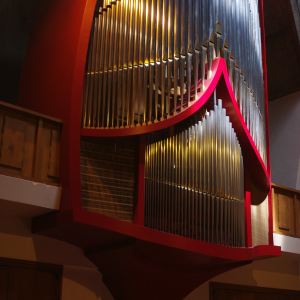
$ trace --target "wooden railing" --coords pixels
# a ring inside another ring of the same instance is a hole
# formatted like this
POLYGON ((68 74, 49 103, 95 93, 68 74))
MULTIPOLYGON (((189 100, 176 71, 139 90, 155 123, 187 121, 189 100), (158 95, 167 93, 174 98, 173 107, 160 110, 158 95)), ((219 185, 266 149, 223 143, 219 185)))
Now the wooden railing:
POLYGON ((274 233, 295 237, 300 238, 300 191, 292 189, 282 186, 276 184, 272 184, 273 213, 273 227, 274 233))
POLYGON ((60 140, 62 125, 62 121, 13 105, 6 103, 0 101, 0 173, 6 175, 15 176, 36 181, 50 183, 58 183, 59 179, 59 162, 60 140))

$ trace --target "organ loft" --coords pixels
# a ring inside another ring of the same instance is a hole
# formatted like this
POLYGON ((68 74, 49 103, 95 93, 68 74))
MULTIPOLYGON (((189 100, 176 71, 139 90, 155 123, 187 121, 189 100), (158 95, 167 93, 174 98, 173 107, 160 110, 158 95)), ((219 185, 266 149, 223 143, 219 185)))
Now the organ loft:
MULTIPOLYGON (((121 1, 105 1, 96 7, 87 55, 82 104, 82 127, 96 130, 121 131, 126 128, 147 127, 154 123, 162 123, 181 114, 199 100, 208 87, 206 83, 212 76, 212 61, 218 58, 224 59, 236 103, 264 164, 266 164, 266 144, 263 71, 261 56, 261 36, 257 1, 191 1, 169 0, 137 1, 125 0, 121 1)), ((145 150, 145 225, 151 228, 223 245, 244 246, 244 218, 243 214, 244 182, 243 157, 238 138, 222 103, 214 90, 207 103, 189 117, 191 126, 181 123, 173 125, 172 133, 164 131, 147 133, 147 146, 145 150)), ((111 215, 99 194, 97 211, 111 215)), ((86 200, 84 204, 86 209, 93 209, 92 201, 86 200)), ((119 205, 124 207, 130 203, 124 199, 119 205)), ((85 144, 82 156, 88 151, 85 144)))
POLYGON ((39 27, 33 34, 32 43, 39 46, 29 48, 23 71, 24 78, 20 86, 19 104, 63 120, 60 166, 60 180, 63 186, 60 211, 34 219, 34 231, 40 234, 60 239, 84 249, 86 257, 98 266, 104 281, 115 299, 182 299, 200 284, 219 274, 258 259, 280 255, 280 248, 273 246, 272 201, 270 170, 268 116, 263 9, 262 0, 125 0, 111 1, 81 0, 72 3, 72 9, 66 4, 58 4, 55 21, 45 22, 47 9, 39 20, 39 27), (254 204, 258 206, 254 216, 254 204))

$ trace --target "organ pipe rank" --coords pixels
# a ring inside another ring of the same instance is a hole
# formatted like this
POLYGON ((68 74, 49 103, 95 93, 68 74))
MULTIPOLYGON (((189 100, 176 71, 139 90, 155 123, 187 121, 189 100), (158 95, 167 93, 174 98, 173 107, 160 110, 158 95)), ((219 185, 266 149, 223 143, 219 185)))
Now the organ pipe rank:
POLYGON ((145 226, 155 229, 195 239, 227 246, 243 247, 245 243, 244 236, 245 229, 244 224, 244 174, 243 159, 240 146, 235 133, 223 107, 220 99, 218 105, 198 123, 181 133, 172 137, 147 146, 146 155, 145 184, 145 226))
POLYGON ((197 93, 205 89, 204 80, 210 77, 212 60, 218 56, 225 59, 234 93, 247 126, 264 162, 266 163, 264 88, 261 53, 261 38, 257 0, 132 0, 110 1, 104 0, 101 6, 97 6, 91 32, 84 83, 82 117, 82 126, 86 128, 99 128, 104 129, 143 126, 169 118, 179 113, 197 99, 197 93))

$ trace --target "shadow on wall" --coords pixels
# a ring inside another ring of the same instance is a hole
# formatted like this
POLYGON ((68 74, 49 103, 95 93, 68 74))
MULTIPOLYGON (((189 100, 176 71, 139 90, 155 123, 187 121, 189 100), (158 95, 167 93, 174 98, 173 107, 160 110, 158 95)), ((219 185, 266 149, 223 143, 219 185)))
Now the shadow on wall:
MULTIPOLYGON (((262 260, 253 262, 253 263, 233 270, 222 274, 211 279, 210 281, 215 282, 252 286, 293 290, 300 290, 299 261, 300 257, 289 253, 283 253, 283 257, 262 260)), ((209 300, 209 280, 196 289, 186 297, 183 300, 209 300)))
POLYGON ((63 275, 63 284, 62 299, 74 299, 95 300, 93 299, 102 300, 113 300, 113 298, 108 290, 102 281, 102 276, 98 270, 94 269, 83 268, 79 268, 68 266, 64 266, 63 275))
POLYGON ((113 300, 113 299, 106 287, 102 282, 102 276, 95 265, 84 256, 83 250, 70 244, 58 240, 37 235, 31 233, 31 219, 11 216, 2 214, 0 217, 0 257, 46 263, 63 265, 62 300, 113 300))

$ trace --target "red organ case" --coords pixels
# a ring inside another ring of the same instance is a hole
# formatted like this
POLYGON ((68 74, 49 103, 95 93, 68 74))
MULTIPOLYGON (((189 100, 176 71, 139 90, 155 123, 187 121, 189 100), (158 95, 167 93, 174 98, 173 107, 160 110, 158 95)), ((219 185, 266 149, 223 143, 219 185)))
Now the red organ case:
POLYGON ((86 257, 98 266, 105 282, 115 299, 182 299, 200 284, 219 274, 259 259, 281 255, 280 247, 273 246, 272 210, 269 146, 267 83, 262 1, 219 2, 195 1, 129 1, 63 0, 41 2, 33 27, 22 72, 18 105, 63 120, 60 155, 60 181, 62 188, 60 210, 34 219, 33 232, 67 242, 84 249, 86 257), (251 215, 251 181, 259 190, 269 205, 267 241, 252 247, 251 215))

